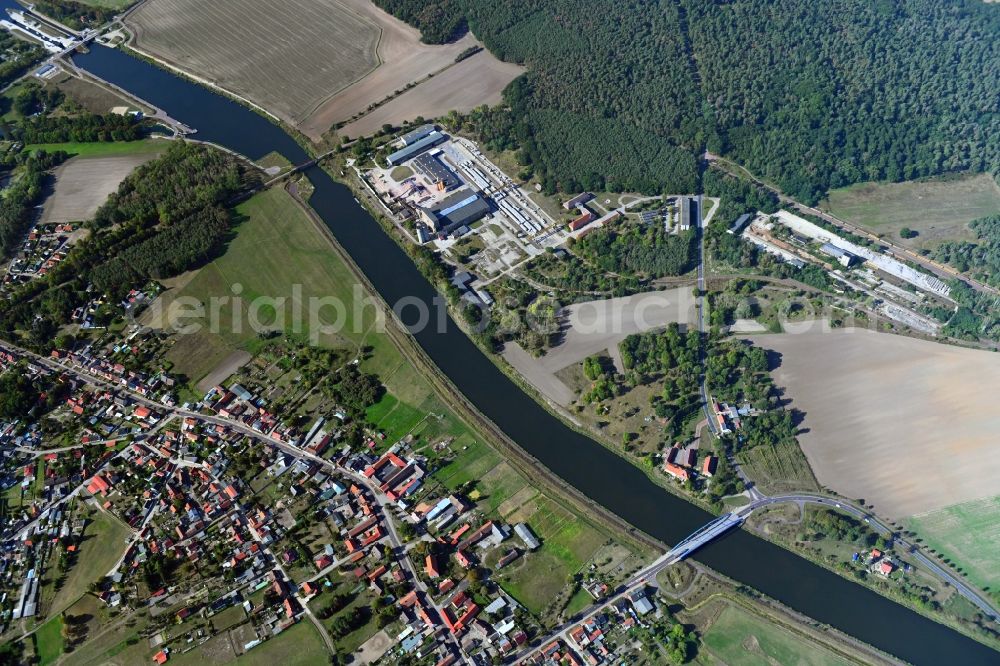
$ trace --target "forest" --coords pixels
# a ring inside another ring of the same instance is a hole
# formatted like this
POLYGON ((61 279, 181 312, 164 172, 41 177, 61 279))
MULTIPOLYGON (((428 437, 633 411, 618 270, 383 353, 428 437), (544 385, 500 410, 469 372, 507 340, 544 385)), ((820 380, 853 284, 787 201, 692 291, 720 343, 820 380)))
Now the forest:
POLYGON ((464 24, 499 58, 527 65, 528 71, 505 90, 505 109, 472 113, 471 126, 488 144, 519 148, 522 165, 538 176, 546 190, 603 189, 620 190, 694 192, 699 181, 695 158, 705 151, 727 155, 806 203, 815 204, 828 189, 868 180, 895 181, 958 171, 997 171, 1000 167, 1000 117, 995 94, 1000 87, 994 36, 1000 33, 1000 7, 977 0, 847 0, 835 3, 800 0, 638 0, 626 4, 593 0, 380 0, 381 6, 427 31, 425 41, 441 42, 464 24))
POLYGON ((602 270, 617 274, 655 278, 681 275, 695 268, 697 258, 696 236, 694 231, 681 232, 677 234, 667 234, 660 224, 641 225, 637 224, 627 224, 617 228, 601 228, 579 239, 573 246, 574 251, 602 270))

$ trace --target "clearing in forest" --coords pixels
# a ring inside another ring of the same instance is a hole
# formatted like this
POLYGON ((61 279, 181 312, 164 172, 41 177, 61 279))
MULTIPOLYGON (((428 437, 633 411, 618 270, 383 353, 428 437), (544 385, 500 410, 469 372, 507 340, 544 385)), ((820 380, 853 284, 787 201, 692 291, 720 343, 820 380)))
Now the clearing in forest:
POLYGON ((888 234, 893 242, 915 248, 931 247, 947 240, 975 240, 975 236, 967 226, 970 221, 1000 212, 1000 186, 989 173, 958 177, 897 183, 864 183, 831 191, 821 206, 839 218, 862 226, 877 234, 888 234), (905 227, 917 232, 917 236, 909 240, 899 237, 899 231, 905 227))

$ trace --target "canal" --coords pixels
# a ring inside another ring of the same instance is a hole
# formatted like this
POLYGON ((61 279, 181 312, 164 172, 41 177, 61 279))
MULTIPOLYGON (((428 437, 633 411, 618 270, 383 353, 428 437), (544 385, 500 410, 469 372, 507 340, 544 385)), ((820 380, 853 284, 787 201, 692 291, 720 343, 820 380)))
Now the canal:
MULTIPOLYGON (((711 515, 655 486, 640 470, 596 442, 568 428, 517 387, 450 320, 444 333, 429 327, 415 335, 418 344, 468 399, 517 443, 564 480, 629 523, 667 543, 675 543, 712 519, 711 515)), ((737 531, 697 552, 696 560, 805 614, 914 664, 1000 664, 998 652, 744 531, 737 531)), ((283 130, 260 115, 207 89, 122 52, 94 45, 89 53, 74 57, 77 65, 166 110, 171 116, 198 130, 194 138, 215 142, 255 160, 275 150, 297 164, 309 161, 309 155, 283 130)), ((350 190, 317 167, 307 172, 316 189, 310 202, 337 239, 390 305, 407 296, 431 303, 437 293, 380 225, 355 201, 350 190)))

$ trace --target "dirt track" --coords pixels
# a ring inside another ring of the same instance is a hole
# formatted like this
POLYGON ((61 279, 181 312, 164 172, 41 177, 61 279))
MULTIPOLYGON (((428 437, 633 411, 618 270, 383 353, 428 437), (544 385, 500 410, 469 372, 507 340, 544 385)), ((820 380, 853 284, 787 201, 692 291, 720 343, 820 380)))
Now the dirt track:
POLYGON ((783 355, 775 376, 776 385, 786 388, 791 407, 805 412, 800 441, 819 482, 843 494, 873 503, 876 512, 892 519, 996 494, 1000 474, 1000 451, 996 434, 1000 429, 1000 411, 996 407, 996 387, 1000 385, 1000 355, 865 330, 824 331, 816 327, 806 332, 756 337, 754 343, 783 355))

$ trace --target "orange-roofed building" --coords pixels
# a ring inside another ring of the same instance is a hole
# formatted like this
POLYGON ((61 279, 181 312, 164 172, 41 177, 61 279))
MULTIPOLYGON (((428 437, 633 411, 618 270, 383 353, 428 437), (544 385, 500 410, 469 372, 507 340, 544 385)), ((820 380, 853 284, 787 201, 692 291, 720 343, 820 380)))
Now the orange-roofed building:
POLYGON ((688 481, 690 478, 690 474, 688 470, 676 464, 668 462, 664 466, 664 471, 671 476, 682 481, 688 481))
POLYGON ((93 495, 99 492, 103 495, 109 491, 111 486, 100 475, 96 475, 87 486, 87 490, 93 495))
POLYGON ((152 658, 155 662, 159 664, 163 664, 167 662, 169 658, 168 654, 163 650, 161 650, 155 654, 152 658))
POLYGON ((440 577, 440 572, 437 566, 436 559, 432 554, 427 554, 425 561, 425 571, 428 576, 433 579, 440 577))

